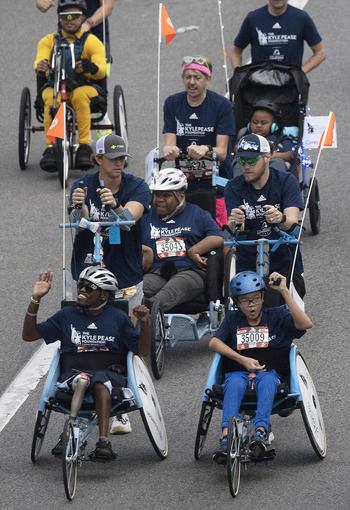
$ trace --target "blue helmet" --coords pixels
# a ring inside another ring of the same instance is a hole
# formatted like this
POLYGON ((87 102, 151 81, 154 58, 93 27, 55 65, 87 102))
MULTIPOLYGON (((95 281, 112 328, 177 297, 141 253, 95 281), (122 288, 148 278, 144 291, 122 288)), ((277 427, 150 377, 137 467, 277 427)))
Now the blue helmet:
POLYGON ((235 275, 232 279, 230 283, 230 297, 236 297, 250 293, 264 290, 266 287, 263 278, 255 272, 251 271, 244 271, 235 275))

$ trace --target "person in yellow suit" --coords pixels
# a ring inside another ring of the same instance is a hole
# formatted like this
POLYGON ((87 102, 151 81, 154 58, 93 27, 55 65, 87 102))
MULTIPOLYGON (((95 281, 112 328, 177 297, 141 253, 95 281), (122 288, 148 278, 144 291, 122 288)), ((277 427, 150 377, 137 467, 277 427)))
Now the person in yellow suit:
MULTIPOLYGON (((79 140, 79 146, 76 154, 75 167, 84 170, 94 167, 91 159, 92 151, 90 144, 90 134, 91 116, 90 103, 93 98, 104 92, 98 84, 106 75, 106 65, 105 48, 99 39, 92 34, 86 33, 82 30, 86 12, 86 0, 59 0, 57 6, 59 22, 59 29, 58 34, 52 33, 48 34, 39 41, 34 66, 36 72, 46 76, 47 80, 41 91, 41 95, 44 105, 44 127, 46 133, 52 121, 51 110, 53 103, 53 75, 54 71, 50 66, 51 57, 55 44, 63 42, 74 43, 75 66, 73 70, 71 51, 66 51, 66 77, 68 96, 68 102, 75 111, 79 140)), ((57 170, 57 159, 55 147, 50 140, 46 137, 46 147, 40 162, 40 166, 44 171, 53 172, 57 170)))

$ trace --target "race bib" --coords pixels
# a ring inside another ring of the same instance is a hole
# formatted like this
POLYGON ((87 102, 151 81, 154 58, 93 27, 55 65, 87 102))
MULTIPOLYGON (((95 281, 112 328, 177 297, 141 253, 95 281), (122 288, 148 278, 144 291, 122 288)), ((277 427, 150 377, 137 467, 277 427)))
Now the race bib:
POLYGON ((268 327, 264 326, 259 326, 255 327, 238 328, 236 333, 237 341, 237 350, 242 350, 256 348, 267 348, 269 344, 269 331, 268 327))
POLYGON ((184 239, 181 237, 177 237, 162 237, 156 240, 156 248, 158 257, 163 259, 164 258, 173 257, 177 256, 178 257, 186 257, 186 248, 184 239))

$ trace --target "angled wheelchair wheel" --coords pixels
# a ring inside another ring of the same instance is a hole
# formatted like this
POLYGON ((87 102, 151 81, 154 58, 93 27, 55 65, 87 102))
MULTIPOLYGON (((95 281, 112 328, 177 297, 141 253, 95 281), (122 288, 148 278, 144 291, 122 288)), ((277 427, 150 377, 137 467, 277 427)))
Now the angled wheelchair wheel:
POLYGON ((312 446, 317 456, 321 459, 325 458, 327 449, 326 433, 320 405, 317 392, 306 364, 301 354, 298 351, 296 358, 296 368, 302 399, 300 406, 302 416, 306 430, 312 446))
POLYGON ((39 455, 46 432, 51 413, 51 409, 45 407, 44 412, 38 411, 35 425, 34 430, 31 449, 31 460, 34 464, 36 462, 39 455))
POLYGON ((136 383, 142 403, 142 407, 140 408, 140 412, 147 434, 154 449, 157 454, 161 459, 165 459, 168 454, 168 440, 165 425, 160 406, 154 386, 150 375, 145 364, 138 356, 133 356, 133 366, 136 383))
POLYGON ((232 246, 229 251, 225 254, 224 261, 224 296, 226 304, 230 303, 229 302, 230 288, 230 283, 231 279, 235 276, 236 272, 236 263, 235 252, 232 246))
POLYGON ((59 180, 62 188, 67 184, 68 177, 69 163, 69 156, 68 149, 64 147, 64 140, 57 138, 56 141, 57 166, 59 180))
MULTIPOLYGON (((318 234, 320 230, 320 202, 319 187, 317 179, 314 179, 313 185, 311 191, 309 199, 309 214, 310 224, 311 230, 314 235, 318 234)), ((309 184, 311 186, 311 179, 309 184)))
POLYGON ((122 137, 125 142, 128 151, 128 133, 127 118, 125 100, 123 91, 121 85, 117 85, 114 87, 113 100, 114 123, 115 125, 115 134, 122 137))
POLYGON ((214 407, 207 402, 203 402, 202 405, 200 416, 197 429, 197 433, 195 443, 194 454, 196 461, 200 458, 204 447, 207 436, 208 431, 211 421, 213 413, 214 407))
POLYGON ((160 308, 159 304, 155 302, 152 307, 150 319, 150 333, 151 337, 150 356, 151 366, 153 374, 156 379, 160 379, 163 375, 165 359, 165 346, 166 344, 165 333, 164 316, 160 308))
POLYGON ((76 450, 76 441, 74 433, 74 429, 69 419, 67 419, 65 423, 62 438, 63 451, 62 456, 63 479, 66 496, 68 500, 73 500, 76 490, 77 481, 78 459, 78 453, 76 450))
POLYGON ((19 119, 18 146, 19 165, 22 170, 26 169, 28 164, 30 147, 31 133, 31 97, 29 88, 25 87, 22 91, 20 102, 19 119))
POLYGON ((228 434, 227 467, 227 474, 230 492, 233 497, 235 497, 238 495, 240 484, 240 471, 241 467, 240 460, 240 439, 239 435, 237 422, 234 417, 230 419, 228 434))

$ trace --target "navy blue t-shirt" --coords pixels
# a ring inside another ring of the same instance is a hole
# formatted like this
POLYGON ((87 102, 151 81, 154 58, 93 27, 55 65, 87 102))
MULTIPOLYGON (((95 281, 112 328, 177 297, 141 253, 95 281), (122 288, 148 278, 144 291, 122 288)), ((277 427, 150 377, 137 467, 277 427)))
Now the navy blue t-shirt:
POLYGON ((313 21, 309 15, 304 11, 289 5, 288 5, 286 12, 280 16, 271 16, 266 5, 254 11, 249 12, 245 19, 237 36, 234 40, 234 46, 243 49, 251 43, 252 64, 267 60, 301 67, 304 48, 304 40, 311 47, 321 42, 321 38, 313 21))
MULTIPOLYGON (((268 371, 274 369, 282 375, 289 374, 289 349, 293 339, 300 338, 305 334, 305 330, 298 330, 294 324, 293 318, 286 305, 278 307, 263 309, 261 320, 259 326, 264 326, 268 327, 269 346, 265 348, 249 348, 245 350, 240 350, 239 354, 258 360, 261 365, 265 364, 268 371)), ((229 311, 214 336, 221 340, 237 352, 237 338, 236 333, 239 328, 250 327, 246 318, 240 311, 229 311)), ((245 370, 243 365, 223 356, 223 371, 225 372, 245 370)))
POLYGON ((207 236, 218 236, 222 237, 222 233, 208 212, 193 204, 187 203, 183 211, 168 221, 163 221, 157 214, 153 207, 141 220, 141 225, 143 233, 143 244, 152 248, 154 256, 154 262, 153 267, 157 268, 164 262, 174 262, 177 267, 182 268, 198 268, 187 256, 186 251, 207 236))
MULTIPOLYGON (((110 245, 107 238, 103 244, 104 255, 103 260, 106 267, 114 273, 117 278, 120 288, 130 287, 142 281, 143 277, 142 260, 142 245, 141 241, 142 233, 139 220, 129 231, 121 230, 121 244, 110 245)), ((128 201, 135 201, 142 204, 147 213, 151 200, 151 193, 147 184, 139 177, 123 172, 120 188, 115 195, 123 207, 128 201)), ((103 220, 107 221, 112 220, 109 212, 104 211, 99 194, 96 190, 100 188, 99 173, 87 175, 73 183, 71 193, 78 187, 87 187, 87 196, 85 202, 89 210, 89 218, 93 221, 103 220)), ((77 232, 74 243, 71 267, 73 277, 76 281, 83 268, 86 255, 94 252, 93 233, 87 230, 77 232)))
MULTIPOLYGON (((184 91, 170 96, 165 100, 164 107, 164 122, 163 133, 172 133, 176 134, 176 143, 182 152, 186 153, 188 146, 192 144, 203 145, 210 145, 214 147, 216 144, 216 135, 223 135, 234 136, 236 132, 235 121, 231 102, 223 96, 211 90, 207 90, 206 98, 200 105, 194 107, 190 106, 187 100, 187 93, 184 91)), ((220 175, 228 179, 232 177, 231 167, 232 157, 232 147, 229 139, 227 159, 220 164, 220 175)))
POLYGON ((100 314, 94 316, 85 314, 79 309, 75 307, 66 307, 60 310, 44 322, 37 325, 37 329, 47 344, 60 341, 61 345, 60 349, 62 353, 71 352, 106 351, 112 351, 118 353, 120 361, 125 361, 128 351, 138 353, 138 342, 139 336, 126 313, 107 304, 100 314))
MULTIPOLYGON (((303 210, 303 203, 298 182, 294 175, 284 171, 270 168, 270 175, 264 187, 258 190, 250 184, 245 182, 243 175, 238 176, 229 182, 225 188, 225 198, 227 213, 230 214, 232 209, 245 205, 245 229, 248 233, 248 239, 268 238, 276 239, 280 236, 272 230, 272 225, 266 222, 263 206, 272 205, 282 212, 289 207, 297 207, 303 210)), ((295 250, 294 246, 281 245, 274 253, 270 253, 270 272, 277 271, 288 278, 295 250)), ((236 271, 256 270, 256 246, 245 247, 239 246, 237 250, 236 261, 236 271)), ((303 273, 302 261, 299 248, 295 270, 296 275, 303 273)))

